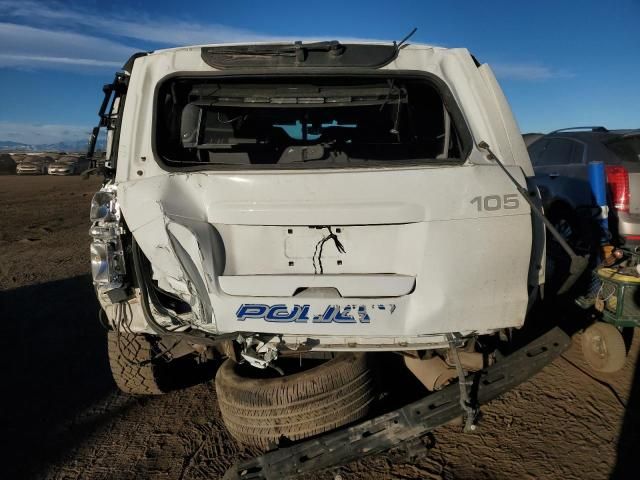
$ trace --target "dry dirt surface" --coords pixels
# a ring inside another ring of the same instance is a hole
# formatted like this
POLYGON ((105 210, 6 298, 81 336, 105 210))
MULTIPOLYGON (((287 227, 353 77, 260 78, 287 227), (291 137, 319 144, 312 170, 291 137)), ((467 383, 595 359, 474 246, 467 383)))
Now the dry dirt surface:
MULTIPOLYGON (((223 427, 212 382, 153 398, 132 398, 118 392, 110 376, 106 354, 106 334, 97 321, 97 307, 88 270, 88 213, 91 196, 100 182, 96 179, 83 180, 78 177, 30 177, 0 176, 0 310, 2 355, 0 401, 0 478, 88 479, 217 479, 235 460, 259 453, 245 448, 233 441, 223 427)), ((412 462, 398 450, 370 457, 306 478, 381 479, 574 479, 639 478, 636 467, 640 461, 640 375, 636 368, 640 339, 637 331, 625 369, 613 375, 593 375, 582 360, 578 332, 569 351, 529 381, 484 407, 479 433, 465 436, 456 425, 440 428, 428 439, 433 448, 412 462)), ((570 326, 573 319, 563 318, 570 326)))

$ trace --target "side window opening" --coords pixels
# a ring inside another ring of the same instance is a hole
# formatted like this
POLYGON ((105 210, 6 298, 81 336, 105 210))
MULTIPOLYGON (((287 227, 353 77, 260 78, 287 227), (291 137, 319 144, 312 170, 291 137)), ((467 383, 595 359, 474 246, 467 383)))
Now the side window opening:
POLYGON ((529 146, 528 150, 532 164, 535 166, 541 165, 542 157, 543 154, 546 149, 547 145, 549 141, 543 138, 538 140, 529 146))
POLYGON ((563 165, 571 163, 574 150, 574 146, 577 143, 568 139, 556 138, 552 138, 545 144, 537 159, 537 166, 544 166, 563 165))
POLYGON ((321 79, 252 79, 250 83, 240 80, 180 78, 169 80, 160 86, 157 98, 155 144, 157 152, 166 165, 173 167, 204 167, 228 164, 254 167, 302 166, 308 163, 310 167, 352 165, 370 162, 400 163, 405 162, 462 162, 463 150, 458 130, 437 89, 427 81, 390 79, 332 78, 321 79))
POLYGON ((632 162, 640 162, 640 133, 636 133, 619 136, 605 143, 606 147, 618 157, 621 161, 632 162))

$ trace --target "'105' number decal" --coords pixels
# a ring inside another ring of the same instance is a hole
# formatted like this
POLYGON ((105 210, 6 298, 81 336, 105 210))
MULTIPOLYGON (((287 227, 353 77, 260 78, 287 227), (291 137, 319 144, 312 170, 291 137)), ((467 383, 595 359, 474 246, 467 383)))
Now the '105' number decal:
POLYGON ((479 196, 473 198, 470 203, 476 205, 478 211, 494 211, 502 209, 515 209, 519 208, 519 199, 518 194, 506 194, 502 196, 497 195, 479 196))

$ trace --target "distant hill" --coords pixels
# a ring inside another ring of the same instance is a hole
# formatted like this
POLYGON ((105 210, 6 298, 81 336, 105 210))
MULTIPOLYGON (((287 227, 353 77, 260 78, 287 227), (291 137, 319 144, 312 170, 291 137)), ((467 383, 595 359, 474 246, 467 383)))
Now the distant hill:
POLYGON ((0 140, 0 151, 34 151, 34 146, 16 142, 10 141, 4 141, 0 140))
MULTIPOLYGON (((83 153, 87 151, 88 143, 86 140, 80 140, 62 141, 57 143, 47 144, 28 144, 4 140, 0 140, 0 152, 38 152, 42 151, 61 152, 78 152, 83 153)), ((106 145, 106 139, 102 136, 98 140, 96 146, 96 150, 104 150, 106 145)))

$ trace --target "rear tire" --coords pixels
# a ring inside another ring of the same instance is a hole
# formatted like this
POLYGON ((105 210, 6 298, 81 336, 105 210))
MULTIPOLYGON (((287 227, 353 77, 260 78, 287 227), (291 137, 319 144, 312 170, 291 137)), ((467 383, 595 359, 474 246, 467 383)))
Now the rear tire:
POLYGON ((594 371, 606 373, 612 373, 618 371, 623 368, 626 362, 626 348, 623 336, 617 328, 610 324, 601 322, 598 322, 588 327, 583 333, 582 338, 582 349, 583 355, 588 364, 594 371))
POLYGON ((360 419, 367 415, 374 397, 373 375, 367 364, 366 353, 342 353, 330 360, 303 372, 275 378, 249 378, 245 367, 229 359, 225 361, 218 371, 215 382, 222 417, 231 435, 241 443, 265 449, 285 438, 292 441, 314 436, 345 425, 360 419))
POLYGON ((136 395, 158 395, 166 392, 159 385, 160 375, 160 367, 152 361, 156 349, 154 345, 146 336, 120 332, 120 343, 115 331, 108 331, 108 351, 109 361, 113 378, 119 389, 125 393, 136 395))

